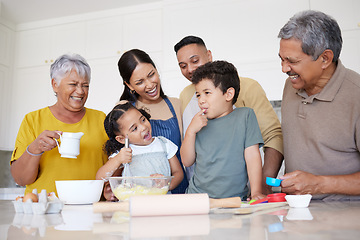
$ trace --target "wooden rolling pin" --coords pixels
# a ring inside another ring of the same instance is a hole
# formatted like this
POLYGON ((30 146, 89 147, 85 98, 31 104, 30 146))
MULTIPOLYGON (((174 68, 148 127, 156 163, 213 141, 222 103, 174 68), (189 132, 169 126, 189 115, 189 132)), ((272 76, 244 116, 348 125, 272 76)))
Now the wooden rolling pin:
POLYGON ((203 214, 208 214, 211 207, 212 208, 219 208, 223 207, 230 208, 239 208, 241 205, 241 201, 240 197, 217 199, 212 199, 208 197, 208 194, 169 194, 167 195, 153 195, 135 196, 131 197, 129 201, 125 202, 98 202, 93 204, 93 211, 96 212, 130 211, 130 216, 159 216, 180 215, 203 214))

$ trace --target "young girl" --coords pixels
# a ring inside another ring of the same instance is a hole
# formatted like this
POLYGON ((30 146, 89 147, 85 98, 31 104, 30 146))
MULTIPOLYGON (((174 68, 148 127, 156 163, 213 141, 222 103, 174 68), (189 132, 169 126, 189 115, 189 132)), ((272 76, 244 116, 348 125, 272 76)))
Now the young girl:
MULTIPOLYGON (((104 179, 108 177, 121 175, 122 168, 120 169, 121 164, 129 163, 130 172, 134 176, 173 176, 170 186, 170 190, 178 186, 183 179, 183 172, 176 155, 178 147, 169 140, 163 137, 152 137, 152 129, 149 121, 150 115, 143 109, 137 109, 129 102, 124 100, 119 102, 106 117, 104 123, 105 131, 110 139, 105 143, 104 150, 110 158, 98 171, 96 175, 96 179, 104 179), (129 148, 125 147, 126 138, 128 138, 129 144, 129 148)), ((104 190, 104 195, 109 194, 109 188, 104 190)))

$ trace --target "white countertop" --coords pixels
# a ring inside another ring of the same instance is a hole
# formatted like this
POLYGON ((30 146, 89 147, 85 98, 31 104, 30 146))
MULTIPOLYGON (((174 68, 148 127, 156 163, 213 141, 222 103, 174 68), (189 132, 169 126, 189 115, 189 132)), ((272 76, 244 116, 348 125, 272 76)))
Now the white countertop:
POLYGON ((146 238, 159 239, 245 239, 263 240, 274 239, 278 240, 287 239, 359 239, 360 233, 360 202, 311 202, 309 208, 290 208, 286 206, 275 209, 256 212, 248 215, 218 214, 178 216, 150 217, 129 217, 124 213, 93 213, 91 205, 65 205, 61 213, 57 214, 36 215, 15 213, 12 202, 1 200, 0 205, 0 239, 81 239, 85 240, 100 239, 142 239, 146 238))

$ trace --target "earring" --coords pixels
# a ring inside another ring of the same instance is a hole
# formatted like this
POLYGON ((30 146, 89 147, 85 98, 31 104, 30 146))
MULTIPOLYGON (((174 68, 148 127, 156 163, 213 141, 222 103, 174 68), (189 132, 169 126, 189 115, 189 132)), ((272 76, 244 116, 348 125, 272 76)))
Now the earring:
POLYGON ((130 90, 130 93, 134 95, 135 94, 135 90, 130 90))

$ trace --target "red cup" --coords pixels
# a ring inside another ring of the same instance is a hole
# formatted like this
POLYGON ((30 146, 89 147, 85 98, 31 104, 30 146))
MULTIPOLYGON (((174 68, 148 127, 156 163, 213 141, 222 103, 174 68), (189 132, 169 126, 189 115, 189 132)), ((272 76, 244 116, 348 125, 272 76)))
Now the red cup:
POLYGON ((271 194, 267 195, 268 201, 269 202, 286 202, 285 196, 287 195, 284 193, 273 193, 275 194, 271 194))

